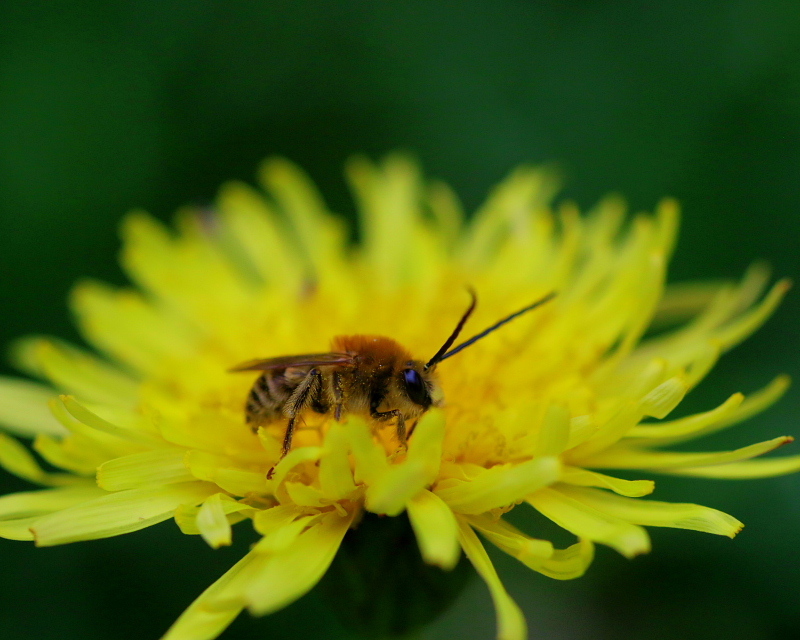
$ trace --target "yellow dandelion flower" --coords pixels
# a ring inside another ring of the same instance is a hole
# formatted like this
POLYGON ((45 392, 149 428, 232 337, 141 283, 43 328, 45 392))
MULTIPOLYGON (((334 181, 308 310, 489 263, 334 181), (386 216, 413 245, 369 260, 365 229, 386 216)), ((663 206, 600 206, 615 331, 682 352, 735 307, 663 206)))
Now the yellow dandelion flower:
POLYGON ((367 512, 392 516, 407 512, 424 562, 451 570, 463 552, 486 583, 497 610, 499 639, 521 640, 527 636, 525 621, 494 570, 481 537, 536 571, 559 580, 579 577, 591 563, 595 542, 610 546, 629 558, 651 549, 645 525, 684 528, 733 537, 743 525, 736 518, 706 506, 651 501, 652 479, 626 480, 605 473, 608 468, 711 478, 756 478, 800 470, 800 456, 752 460, 792 440, 787 435, 732 451, 689 453, 664 448, 734 425, 773 403, 788 386, 783 376, 747 397, 738 392, 709 412, 664 420, 724 353, 757 329, 775 309, 789 285, 781 280, 765 293, 766 269, 754 266, 741 281, 665 287, 666 266, 676 237, 678 210, 673 200, 627 222, 622 204, 611 198, 583 217, 571 205, 550 209, 557 183, 547 171, 524 167, 513 172, 468 221, 448 186, 422 181, 413 162, 392 155, 378 166, 358 157, 346 169, 358 204, 360 241, 354 245, 342 220, 330 214, 311 182, 290 162, 271 159, 260 172, 265 195, 239 182, 222 187, 215 212, 185 211, 174 233, 141 212, 125 218, 122 262, 136 289, 117 289, 92 281, 77 285, 71 300, 83 334, 99 356, 51 338, 26 338, 14 348, 15 364, 44 383, 2 378, 0 385, 0 465, 15 475, 48 488, 0 497, 0 536, 48 546, 127 533, 173 518, 184 533, 201 535, 212 548, 231 543, 233 524, 248 519, 262 537, 244 557, 192 603, 164 636, 165 640, 214 639, 245 608, 257 616, 275 611, 303 595, 323 577, 347 534, 367 512), (423 363, 439 349, 468 305, 467 286, 476 290, 480 301, 465 330, 470 336, 553 291, 558 295, 437 366, 444 403, 422 414, 403 448, 394 421, 304 410, 288 456, 281 457, 285 417, 252 429, 245 423, 245 402, 260 372, 232 373, 228 369, 250 359, 325 352, 336 335, 390 336, 423 363), (517 506, 536 509, 578 539, 564 550, 513 527, 502 516, 517 506), (33 450, 59 472, 47 469, 14 436, 33 439, 33 450))

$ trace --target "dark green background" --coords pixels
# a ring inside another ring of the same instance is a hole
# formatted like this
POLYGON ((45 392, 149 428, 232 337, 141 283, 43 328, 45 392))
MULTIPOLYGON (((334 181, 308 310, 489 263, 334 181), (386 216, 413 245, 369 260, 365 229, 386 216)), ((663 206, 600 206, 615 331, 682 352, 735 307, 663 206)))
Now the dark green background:
MULTIPOLYGON (((565 194, 587 207, 611 189, 626 194, 634 208, 651 208, 662 195, 675 195, 684 205, 683 233, 671 272, 673 279, 738 276, 754 258, 768 259, 778 275, 798 276, 800 212, 800 3, 770 0, 637 2, 585 1, 503 2, 201 2, 151 1, 47 3, 3 0, 0 17, 0 342, 34 331, 75 338, 64 299, 72 281, 87 274, 119 283, 116 226, 125 210, 142 206, 165 220, 181 203, 209 203, 222 180, 251 179, 259 159, 283 153, 309 170, 337 211, 353 212, 341 174, 342 161, 353 151, 381 154, 399 147, 416 153, 429 174, 448 180, 473 209, 491 186, 518 162, 560 161, 568 180, 565 194)), ((729 511, 749 525, 735 541, 686 531, 652 530, 655 552, 630 562, 603 547, 588 577, 567 584, 546 579, 495 553, 499 571, 528 616, 532 637, 581 639, 786 639, 800 637, 800 476, 739 483, 668 479, 659 483, 655 498, 698 502, 729 511)), ((0 636, 4 639, 155 640, 190 600, 247 549, 246 524, 236 547, 215 552, 169 523, 117 539, 38 550, 28 544, 0 540, 0 636)), ((752 391, 780 372, 798 373, 798 295, 794 291, 775 317, 752 339, 723 360, 708 382, 686 401, 690 409, 708 408, 736 390, 752 391)), ((317 591, 284 611, 263 620, 239 619, 223 638, 347 638, 317 591)), ((495 625, 488 594, 476 579, 450 611, 421 635, 429 639, 492 639, 495 625)), ((800 395, 793 389, 779 405, 743 426, 695 446, 711 448, 739 446, 785 433, 799 435, 800 395)), ((22 489, 25 484, 2 475, 4 490, 22 489)))

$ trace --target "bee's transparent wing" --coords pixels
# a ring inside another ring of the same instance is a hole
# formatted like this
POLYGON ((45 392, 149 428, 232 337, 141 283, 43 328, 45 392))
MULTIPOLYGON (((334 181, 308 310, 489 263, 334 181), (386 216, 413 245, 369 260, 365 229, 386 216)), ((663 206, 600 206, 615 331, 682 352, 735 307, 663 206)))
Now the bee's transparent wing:
POLYGON ((328 352, 330 353, 307 354, 288 356, 282 356, 266 359, 258 359, 245 362, 229 369, 230 372, 236 372, 256 370, 263 370, 284 369, 290 367, 338 365, 350 365, 354 363, 354 357, 345 353, 328 352))

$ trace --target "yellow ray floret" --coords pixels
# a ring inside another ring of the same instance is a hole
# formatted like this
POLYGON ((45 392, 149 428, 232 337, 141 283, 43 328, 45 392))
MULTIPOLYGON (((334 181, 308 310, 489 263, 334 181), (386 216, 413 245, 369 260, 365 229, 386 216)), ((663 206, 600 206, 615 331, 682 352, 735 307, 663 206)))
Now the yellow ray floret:
POLYGON ((715 409, 675 419, 667 418, 726 352, 766 322, 790 286, 786 280, 769 285, 768 270, 757 264, 740 281, 666 285, 666 269, 677 235, 678 207, 671 199, 627 221, 623 202, 609 197, 583 217, 573 205, 550 207, 559 183, 552 170, 524 166, 511 174, 469 220, 449 186, 426 182, 413 161, 394 154, 377 165, 360 156, 346 166, 358 210, 358 245, 302 171, 284 159, 269 160, 258 173, 263 192, 238 182, 222 186, 215 212, 184 210, 173 231, 141 211, 130 214, 122 224, 122 264, 136 288, 116 289, 90 280, 76 285, 70 302, 91 352, 45 337, 24 338, 11 350, 15 365, 41 382, 0 379, 0 467, 45 489, 0 497, 0 536, 46 546, 119 535, 173 518, 184 534, 199 535, 213 548, 231 544, 236 523, 249 519, 261 537, 248 554, 191 604, 167 633, 164 640, 212 640, 244 609, 261 616, 281 608, 309 591, 328 569, 344 537, 369 512, 395 518, 406 511, 424 561, 450 571, 464 553, 486 583, 497 610, 499 639, 523 640, 528 632, 520 609, 506 593, 479 535, 533 570, 556 579, 576 579, 588 569, 598 542, 630 557, 650 551, 649 526, 683 528, 732 537, 743 527, 737 519, 707 506, 650 501, 655 473, 716 478, 762 478, 800 470, 800 456, 754 459, 793 440, 789 435, 723 452, 671 452, 663 448, 735 425, 773 404, 789 386, 785 375, 748 397, 737 392, 715 409), (361 334, 392 337, 423 362, 435 354, 466 307, 466 286, 477 290, 480 303, 464 331, 473 334, 507 314, 555 291, 555 298, 437 365, 443 401, 414 421, 407 448, 400 445, 394 423, 357 415, 305 412, 299 418, 291 452, 282 457, 284 417, 254 426, 245 423, 245 403, 257 374, 228 373, 239 361, 327 351, 334 336, 361 334), (578 538, 564 550, 513 526, 502 516, 515 507, 537 510, 578 538), (617 479, 605 469, 642 469, 643 479, 617 479), (34 451, 58 471, 46 469, 16 437, 33 440, 34 451))

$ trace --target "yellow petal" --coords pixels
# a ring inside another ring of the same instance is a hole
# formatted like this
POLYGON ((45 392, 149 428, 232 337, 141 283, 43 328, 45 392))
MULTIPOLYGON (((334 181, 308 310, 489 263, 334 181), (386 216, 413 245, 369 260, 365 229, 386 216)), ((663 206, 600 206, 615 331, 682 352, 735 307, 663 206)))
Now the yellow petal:
MULTIPOLYGON (((199 326, 210 329, 221 319, 220 311, 234 312, 244 301, 248 285, 234 267, 224 256, 219 243, 218 234, 210 234, 197 220, 197 213, 186 210, 178 220, 181 225, 181 233, 176 237, 162 224, 143 212, 133 212, 124 219, 121 230, 124 237, 124 243, 121 262, 133 281, 158 300, 162 305, 190 318, 199 326), (203 278, 197 278, 198 269, 203 271, 203 278)), ((228 334, 219 334, 220 339, 228 334)))
POLYGON ((509 595, 503 586, 492 563, 479 539, 466 521, 459 520, 459 541, 467 556, 489 589, 495 608, 497 616, 497 640, 527 640, 527 626, 523 615, 518 606, 509 595))
POLYGON ((0 497, 0 520, 45 514, 67 508, 106 494, 92 483, 87 482, 67 487, 9 494, 0 497))
POLYGON ((302 512, 294 505, 288 504, 284 504, 265 509, 259 509, 253 517, 253 523, 256 530, 263 535, 267 535, 274 530, 282 527, 297 518, 302 512))
POLYGON ((560 471, 558 459, 553 457, 539 458, 515 465, 510 464, 493 467, 484 471, 468 482, 456 479, 449 479, 439 483, 434 492, 456 513, 478 514, 523 500, 529 495, 541 488, 557 481, 560 471))
POLYGON ((237 182, 229 182, 221 188, 217 201, 223 221, 232 232, 239 246, 255 269, 262 281, 273 287, 288 291, 295 292, 300 290, 304 274, 295 251, 287 245, 275 212, 268 207, 262 195, 248 185, 237 182))
POLYGON ((612 415, 603 423, 596 427, 590 422, 581 429, 585 441, 579 441, 573 433, 569 445, 579 444, 575 448, 568 451, 566 457, 569 462, 581 461, 607 448, 620 440, 640 421, 643 415, 638 402, 629 400, 620 404, 612 415))
POLYGON ((656 234, 657 238, 657 243, 666 255, 672 255, 679 230, 681 212, 679 202, 672 198, 663 198, 658 204, 655 211, 655 215, 657 226, 656 234))
POLYGON ((31 447, 45 460, 52 465, 70 471, 76 475, 87 476, 95 476, 98 467, 108 456, 95 456, 89 447, 76 447, 75 437, 60 439, 41 434, 39 434, 31 447))
POLYGON ((569 439, 564 451, 571 450, 581 444, 586 442, 598 433, 600 426, 588 415, 579 415, 571 418, 569 428, 569 439))
POLYGON ((363 419, 353 416, 348 421, 346 425, 351 444, 351 448, 355 461, 355 482, 370 485, 374 485, 382 475, 388 471, 389 467, 384 448, 376 443, 369 428, 363 419))
POLYGON ((12 437, 0 432, 0 467, 21 478, 36 483, 46 485, 61 485, 82 481, 71 474, 57 474, 45 472, 38 464, 33 456, 22 444, 12 437))
POLYGON ((273 486, 279 486, 290 472, 297 466, 305 462, 315 462, 321 458, 323 447, 310 446, 292 449, 274 468, 274 474, 272 480, 273 486))
POLYGON ((591 541, 584 539, 565 549, 554 549, 549 541, 534 539, 519 531, 502 519, 496 520, 483 516, 470 516, 467 520, 488 539, 498 547, 530 568, 551 578, 562 580, 574 579, 583 575, 593 560, 594 546, 591 541))
POLYGON ((162 485, 183 482, 189 482, 195 479, 184 463, 185 450, 179 449, 157 449, 152 451, 137 453, 107 461, 97 469, 97 482, 100 487, 109 491, 115 491, 140 487, 150 485, 162 485))
POLYGON ((26 361, 36 362, 37 371, 48 378, 57 387, 64 391, 79 396, 82 400, 91 402, 132 404, 136 399, 138 382, 115 367, 91 355, 60 341, 45 339, 31 339, 18 342, 16 355, 26 361), (29 349, 29 355, 22 352, 29 349))
POLYGON ((719 407, 707 412, 688 416, 674 421, 651 424, 644 424, 633 428, 627 435, 631 438, 641 438, 643 442, 635 444, 651 445, 656 444, 661 445, 681 442, 721 430, 745 420, 769 407, 781 397, 789 387, 790 379, 784 375, 776 378, 764 388, 746 397, 738 393, 733 395, 719 407))
POLYGON ((432 410, 423 416, 419 422, 409 443, 407 457, 408 461, 418 462, 425 470, 431 483, 439 472, 442 456, 442 449, 445 432, 445 413, 439 410, 432 410))
POLYGON ((605 491, 594 489, 562 486, 558 489, 565 495, 601 512, 631 523, 649 526, 657 526, 688 529, 733 537, 741 530, 743 524, 731 516, 720 511, 699 505, 662 502, 621 497, 605 491))
MULTIPOLYGON (((269 443, 275 446, 272 455, 257 445, 250 429, 244 427, 242 416, 234 414, 230 415, 205 407, 198 406, 192 399, 190 408, 184 405, 183 411, 178 410, 174 398, 159 398, 153 410, 154 414, 150 421, 160 438, 173 445, 187 449, 201 450, 236 458, 243 463, 257 464, 267 470, 270 462, 276 461, 279 454, 276 438, 268 437, 269 443), (176 415, 168 416, 163 415, 174 411, 176 415), (184 412, 188 408, 190 414, 184 412)), ((205 371, 199 375, 203 376, 209 372, 205 371)))
POLYGON ((60 399, 67 411, 78 421, 87 426, 97 430, 120 438, 131 442, 152 445, 158 445, 163 444, 159 438, 146 432, 120 427, 109 422, 101 418, 94 413, 90 411, 72 397, 63 394, 60 399))
POLYGON ((106 460, 127 455, 133 452, 144 450, 146 447, 141 444, 100 431, 79 421, 69 413, 60 397, 50 399, 49 408, 53 416, 69 431, 70 435, 58 441, 62 449, 62 457, 71 457, 79 461, 95 461, 95 468, 106 460))
POLYGON ((659 328, 665 326, 672 326, 692 318, 708 306, 719 293, 721 287, 725 286, 726 281, 703 280, 705 281, 682 282, 668 285, 662 298, 659 302, 658 308, 651 327, 659 328))
MULTIPOLYGON (((201 507, 196 505, 186 505, 181 505, 175 510, 174 517, 175 521, 183 534, 190 535, 200 535, 201 533, 198 522, 198 514, 201 507)), ((255 514, 256 510, 248 504, 238 502, 224 494, 221 494, 220 505, 222 510, 229 524, 235 524, 249 516, 255 514)))
POLYGON ((158 280, 158 274, 164 275, 162 284, 155 284, 156 290, 174 287, 176 282, 180 280, 180 271, 175 268, 180 259, 175 242, 167 227, 144 211, 136 210, 126 214, 120 226, 120 234, 123 239, 123 252, 121 262, 132 279, 146 289, 151 281, 158 280))
POLYGON ((338 275, 340 258, 339 251, 344 244, 344 234, 342 221, 327 214, 327 208, 315 186, 300 168, 282 158, 271 158, 262 164, 259 173, 260 180, 266 187, 290 222, 294 230, 293 239, 300 244, 301 253, 309 266, 311 275, 321 280, 335 279, 338 275))
POLYGON ((457 195, 448 184, 440 181, 432 181, 428 190, 428 204, 437 226, 438 234, 445 243, 446 248, 451 249, 455 244, 463 227, 464 215, 463 207, 457 195))
POLYGON ((324 494, 319 488, 300 482, 294 482, 286 481, 282 488, 286 493, 290 500, 299 506, 310 508, 320 508, 331 505, 333 501, 324 494))
POLYGON ((625 240, 625 245, 620 250, 620 258, 628 263, 621 270, 619 282, 614 284, 617 296, 607 296, 607 304, 617 304, 616 313, 624 318, 619 309, 627 307, 627 321, 621 333, 618 345, 613 351, 607 362, 622 360, 627 357, 639 342, 647 329, 663 292, 666 264, 666 249, 662 246, 658 246, 665 238, 658 238, 659 225, 653 225, 654 221, 642 216, 635 217, 625 240))
POLYGON ((554 550, 552 543, 546 540, 536 539, 525 534, 501 518, 497 519, 485 516, 465 516, 464 518, 469 524, 497 546, 530 567, 552 557, 554 550))
POLYGON ((662 445, 688 439, 692 439, 721 428, 719 425, 741 405, 744 398, 743 394, 739 393, 733 395, 721 405, 710 411, 692 415, 674 421, 650 424, 644 424, 636 426, 628 432, 626 440, 641 438, 643 446, 662 445))
MULTIPOLYGON (((293 520, 288 520, 280 526, 274 528, 265 535, 252 549, 261 554, 274 554, 283 552, 291 546, 304 531, 322 517, 320 513, 313 515, 301 515, 293 520)), ((298 515, 296 509, 294 515, 298 515)))
POLYGON ((369 510, 379 514, 396 515, 404 509, 408 500, 434 482, 441 462, 442 442, 444 435, 445 421, 443 413, 436 411, 428 414, 420 421, 410 441, 406 460, 392 466, 371 484, 366 489, 366 505, 369 510))
POLYGON ((209 601, 214 599, 220 592, 225 590, 256 558, 256 554, 250 552, 220 578, 203 592, 181 615, 162 638, 162 640, 214 640, 236 618, 243 608, 243 604, 232 603, 227 607, 217 607, 212 608, 208 606, 209 601))
POLYGON ((570 417, 568 409, 562 406, 556 405, 551 405, 546 412, 539 438, 539 442, 536 449, 536 454, 540 456, 556 456, 561 454, 567 447, 570 436, 570 417))
POLYGON ((33 516, 16 519, 4 520, 0 521, 0 538, 21 541, 33 541, 34 537, 31 528, 40 516, 33 516))
POLYGON ((20 493, 11 494, 0 497, 0 537, 15 540, 34 540, 33 534, 30 529, 43 515, 85 502, 105 493, 93 484, 78 484, 68 487, 20 493))
POLYGON ((25 380, 5 377, 0 377, 0 426, 16 435, 31 438, 39 434, 47 434, 57 436, 67 435, 67 431, 54 418, 48 408, 48 401, 57 395, 55 391, 42 385, 25 380))
POLYGON ((704 379, 717 363, 722 353, 721 344, 714 338, 710 338, 709 340, 701 344, 687 362, 674 362, 678 366, 686 367, 685 380, 687 391, 694 388, 704 379))
POLYGON ((640 497, 652 493, 655 487, 655 482, 648 480, 638 480, 634 481, 621 479, 576 467, 565 467, 561 475, 561 481, 568 484, 580 486, 607 488, 623 496, 640 497))
POLYGON ((658 418, 662 418, 669 414, 681 401, 685 395, 688 389, 686 381, 680 375, 667 380, 648 393, 641 401, 641 410, 644 415, 650 416, 658 418))
POLYGON ((448 506, 437 496, 429 491, 423 490, 407 502, 408 515, 418 543, 423 559, 426 563, 438 566, 446 570, 452 569, 457 563, 460 556, 460 546, 458 540, 458 526, 455 516, 448 506))
POLYGON ((212 482, 229 493, 240 496, 245 496, 252 493, 264 493, 267 489, 266 471, 253 471, 247 466, 237 466, 235 460, 224 456, 220 456, 206 452, 194 450, 186 453, 184 461, 192 476, 200 480, 212 482))
POLYGON ((762 325, 773 313, 785 295, 791 287, 791 283, 787 278, 777 282, 758 305, 750 309, 738 318, 722 328, 718 333, 717 338, 724 349, 728 349, 742 341, 762 325))
POLYGON ((636 449, 619 445, 581 461, 582 465, 599 468, 636 469, 650 469, 656 471, 685 467, 693 467, 722 464, 744 460, 762 455, 793 441, 791 436, 783 436, 771 440, 751 445, 733 451, 698 453, 662 452, 636 449))
POLYGON ((748 479, 772 477, 793 473, 800 471, 800 455, 774 458, 742 461, 710 466, 692 467, 669 469, 659 469, 660 473, 689 476, 724 479, 748 479))
POLYGON ((611 546, 628 558, 650 551, 649 537, 644 529, 587 505, 560 491, 548 488, 539 491, 528 498, 530 504, 558 525, 580 537, 611 546))
POLYGON ((333 423, 326 434, 323 452, 320 459, 319 472, 319 481, 323 494, 334 500, 342 499, 350 495, 356 488, 353 478, 349 456, 350 443, 345 427, 338 423, 333 423))
POLYGON ((216 486, 206 483, 194 482, 162 487, 127 490, 110 494, 41 518, 32 528, 37 546, 49 546, 84 540, 103 538, 131 532, 147 527, 170 518, 177 507, 183 504, 197 504, 218 490, 216 486))
POLYGON ((232 538, 231 526, 228 520, 223 504, 223 498, 227 502, 234 502, 227 495, 220 493, 215 493, 204 501, 198 511, 196 518, 197 527, 204 540, 213 548, 230 545, 232 538))
POLYGON ((494 189, 487 200, 474 215, 462 238, 458 251, 459 261, 470 269, 477 269, 494 260, 499 246, 508 236, 510 231, 520 225, 520 218, 531 216, 535 212, 544 207, 557 190, 560 182, 552 170, 524 166, 516 169, 501 183, 494 189))
POLYGON ((328 513, 298 537, 293 544, 280 553, 270 556, 268 561, 252 577, 244 592, 244 597, 251 612, 255 615, 264 615, 282 608, 308 592, 321 578, 332 561, 353 518, 352 514, 342 517, 336 511, 328 513))
POLYGON ((412 278, 417 273, 417 264, 424 255, 414 244, 414 228, 420 216, 421 182, 417 165, 401 154, 391 154, 379 165, 374 165, 363 156, 357 156, 349 160, 346 167, 347 176, 359 205, 360 226, 364 234, 363 247, 373 275, 385 288, 391 290, 412 278))
POLYGON ((678 366, 684 366, 698 358, 707 361, 710 351, 702 355, 702 351, 708 349, 722 351, 729 347, 720 340, 720 335, 744 317, 742 311, 750 308, 768 282, 769 272, 756 264, 745 275, 740 285, 736 286, 725 283, 718 285, 716 294, 701 314, 688 324, 662 336, 646 341, 631 357, 639 359, 657 356, 666 358, 678 366))
POLYGON ((589 539, 581 539, 580 541, 564 549, 555 549, 553 555, 538 566, 535 570, 551 578, 561 580, 570 580, 583 576, 594 559, 594 544, 589 539))
POLYGON ((782 397, 790 385, 790 377, 786 375, 778 376, 764 388, 746 396, 744 402, 730 415, 725 417, 718 426, 719 429, 727 427, 741 422, 761 412, 773 404, 782 397))
POLYGON ((116 290, 104 284, 86 281, 78 284, 72 291, 71 304, 83 332, 93 344, 139 371, 146 372, 159 372, 165 361, 190 361, 196 353, 197 328, 182 320, 175 314, 168 314, 156 308, 139 293, 129 290, 116 290))

